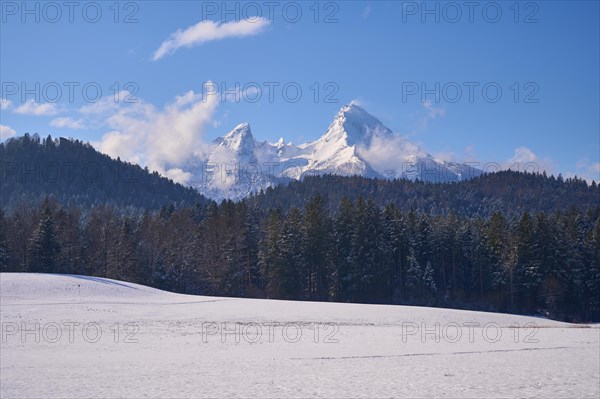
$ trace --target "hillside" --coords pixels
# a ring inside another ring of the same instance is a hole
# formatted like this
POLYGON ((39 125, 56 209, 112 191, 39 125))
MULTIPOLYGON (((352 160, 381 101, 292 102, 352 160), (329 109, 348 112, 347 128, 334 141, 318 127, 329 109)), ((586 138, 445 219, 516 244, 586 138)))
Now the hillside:
POLYGON ((116 160, 98 152, 90 145, 77 140, 70 140, 62 138, 55 140, 50 137, 41 141, 38 136, 25 135, 0 144, 0 163, 2 167, 0 171, 0 208, 12 208, 25 202, 36 203, 49 196, 66 205, 89 207, 96 205, 110 205, 122 208, 141 208, 153 210, 172 204, 189 206, 199 203, 207 203, 206 199, 193 189, 185 187, 137 165, 116 160))
POLYGON ((558 177, 511 171, 502 171, 482 175, 469 180, 452 183, 432 183, 402 179, 387 180, 383 179, 370 179, 358 176, 349 177, 329 175, 319 176, 308 176, 302 181, 294 181, 289 184, 266 189, 261 194, 250 197, 247 202, 263 209, 276 208, 289 209, 293 207, 302 208, 316 194, 321 195, 332 210, 336 209, 343 197, 354 200, 360 197, 368 198, 378 206, 384 206, 390 203, 401 209, 440 215, 452 213, 469 217, 489 217, 495 212, 501 212, 507 216, 518 215, 524 212, 548 212, 565 211, 573 207, 582 211, 592 208, 600 204, 600 187, 594 182, 590 185, 580 179, 565 179, 558 177))
POLYGON ((173 294, 126 282, 85 276, 1 273, 0 278, 0 316, 3 327, 0 382, 0 396, 5 397, 85 398, 142 397, 315 397, 591 397, 598 397, 599 330, 597 326, 576 325, 523 316, 420 307, 319 303, 192 296, 173 294))

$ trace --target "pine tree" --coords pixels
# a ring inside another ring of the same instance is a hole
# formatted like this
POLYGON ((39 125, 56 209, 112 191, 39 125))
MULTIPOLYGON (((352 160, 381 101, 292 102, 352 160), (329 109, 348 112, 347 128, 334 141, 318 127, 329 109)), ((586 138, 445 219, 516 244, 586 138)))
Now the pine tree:
POLYGON ((390 246, 389 251, 390 263, 388 280, 389 278, 390 288, 389 297, 391 303, 400 303, 404 289, 403 282, 403 274, 404 259, 406 255, 407 241, 404 229, 402 215, 398 208, 392 204, 388 204, 385 208, 384 213, 384 234, 388 237, 388 241, 390 246))
POLYGON ((285 228, 284 232, 285 236, 286 259, 288 266, 288 283, 285 289, 287 293, 287 298, 291 299, 295 299, 302 296, 302 278, 303 272, 306 268, 302 254, 302 244, 304 241, 302 226, 303 221, 301 211, 297 208, 293 207, 288 216, 288 220, 285 224, 285 228))
POLYGON ((328 286, 327 277, 330 273, 331 246, 330 223, 323 199, 319 194, 310 199, 306 206, 304 214, 303 239, 303 260, 306 266, 306 288, 307 298, 311 300, 323 300, 327 298, 328 294, 328 286))
POLYGON ((596 220, 588 236, 586 244, 588 255, 584 271, 582 271, 582 278, 585 282, 585 286, 587 289, 587 296, 585 306, 586 320, 600 320, 600 215, 596 220))
POLYGON ((109 251, 108 262, 108 276, 115 279, 135 282, 139 280, 136 277, 138 263, 137 258, 135 237, 131 221, 125 218, 122 223, 116 237, 115 244, 109 251))
MULTIPOLYGON (((173 288, 178 291, 188 292, 199 291, 201 284, 199 281, 200 268, 199 261, 201 258, 198 253, 197 238, 198 226, 194 218, 193 209, 182 209, 173 211, 168 220, 163 220, 161 224, 164 230, 164 236, 161 243, 164 247, 161 252, 162 256, 162 264, 166 279, 173 288)), ((138 269, 137 274, 139 275, 145 273, 138 269)))
POLYGON ((352 291, 354 300, 363 302, 368 300, 373 287, 375 283, 376 273, 376 244, 377 236, 375 230, 376 216, 371 209, 372 205, 366 201, 360 196, 356 204, 356 210, 355 229, 353 237, 354 262, 352 291))
POLYGON ((63 266, 64 272, 78 274, 85 274, 85 270, 82 258, 81 244, 82 234, 80 223, 82 216, 81 210, 77 208, 71 207, 67 210, 62 208, 58 210, 55 219, 55 225, 58 237, 61 244, 61 257, 60 262, 63 266))
POLYGON ((224 242, 225 228, 220 213, 219 207, 215 202, 211 202, 208 207, 207 212, 207 217, 202 226, 202 250, 203 258, 201 261, 201 277, 205 284, 206 294, 211 295, 216 295, 223 291, 223 286, 225 278, 227 272, 224 257, 224 242))
POLYGON ((422 284, 426 293, 426 297, 433 298, 437 295, 437 287, 434 276, 434 271, 431 262, 428 261, 425 266, 423 270, 422 284))
POLYGON ((239 243, 239 278, 240 290, 239 295, 246 297, 253 297, 258 295, 257 288, 259 276, 258 265, 258 255, 259 233, 258 227, 259 223, 257 216, 252 211, 245 202, 240 202, 237 207, 237 213, 240 220, 239 243))
MULTIPOLYGON (((163 248, 161 244, 163 236, 161 232, 164 228, 164 221, 160 218, 154 217, 149 211, 145 211, 142 216, 139 225, 139 234, 138 257, 141 270, 139 272, 142 279, 152 285, 160 284, 160 278, 163 274, 164 268, 164 259, 165 257, 163 248)), ((198 247, 194 245, 194 256, 198 257, 195 251, 198 247)), ((200 291, 194 291, 196 294, 200 291)))
MULTIPOLYGON (((436 266, 439 284, 438 285, 438 289, 443 295, 445 301, 448 301, 450 286, 448 272, 448 266, 451 262, 452 246, 453 237, 456 226, 449 223, 449 217, 439 217, 434 221, 432 230, 431 243, 432 260, 436 266)), ((455 219, 452 215, 450 218, 455 219)))
POLYGON ((332 257, 332 272, 330 278, 331 283, 329 296, 334 300, 339 301, 345 301, 349 299, 349 287, 351 283, 351 275, 354 264, 353 255, 353 251, 354 215, 355 211, 352 201, 345 197, 341 200, 334 224, 334 247, 332 257))
POLYGON ((391 288, 392 280, 390 274, 393 261, 393 253, 390 238, 385 230, 385 226, 383 214, 373 201, 369 200, 367 203, 367 215, 368 219, 367 226, 370 252, 369 263, 369 273, 371 277, 371 281, 367 288, 366 296, 368 297, 367 302, 388 303, 391 299, 391 288))
POLYGON ((485 239, 490 263, 491 273, 491 287, 500 291, 505 300, 501 307, 512 309, 513 307, 515 290, 514 283, 514 274, 516 261, 517 257, 515 245, 511 237, 509 224, 504 215, 500 212, 495 212, 491 217, 485 230, 485 239))
POLYGON ((59 255, 60 257, 60 245, 55 230, 52 212, 49 200, 46 199, 43 205, 40 220, 37 228, 31 240, 30 253, 30 270, 45 273, 53 273, 60 272, 59 255))
POLYGON ((85 266, 90 275, 109 277, 111 272, 110 267, 109 257, 116 245, 116 236, 115 232, 117 232, 121 223, 118 218, 114 209, 107 206, 101 206, 91 209, 85 230, 85 245, 87 248, 85 266))
POLYGON ((416 255, 415 251, 411 246, 407 259, 406 285, 410 293, 413 300, 416 298, 421 298, 423 283, 423 275, 421 265, 420 265, 416 255))
POLYGON ((277 211, 271 211, 268 217, 265 234, 260 244, 260 248, 258 257, 259 261, 259 266, 261 273, 264 278, 264 287, 267 298, 287 298, 286 288, 290 283, 290 277, 287 261, 289 258, 289 250, 288 243, 285 239, 285 228, 283 224, 281 212, 277 211))
POLYGON ((0 272, 4 272, 9 271, 10 256, 9 255, 9 246, 7 236, 8 236, 7 231, 8 224, 3 210, 0 208, 0 272))

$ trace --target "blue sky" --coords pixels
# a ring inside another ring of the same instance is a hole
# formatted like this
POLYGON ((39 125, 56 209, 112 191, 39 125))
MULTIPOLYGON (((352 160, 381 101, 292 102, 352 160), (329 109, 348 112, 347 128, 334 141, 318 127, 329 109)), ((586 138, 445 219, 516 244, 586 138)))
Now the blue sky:
POLYGON ((266 2, 258 1, 255 8, 230 1, 224 10, 222 2, 164 1, 119 2, 118 15, 112 2, 78 2, 72 13, 59 2, 61 15, 43 3, 29 2, 29 15, 20 2, 2 2, 0 37, 0 69, 3 104, 0 112, 3 137, 26 132, 78 138, 94 142, 106 152, 148 164, 148 146, 133 138, 118 136, 139 129, 157 130, 151 138, 161 145, 170 141, 180 142, 171 163, 189 155, 189 147, 199 146, 227 132, 240 122, 249 121, 256 139, 275 141, 281 136, 295 144, 319 138, 341 106, 354 100, 392 129, 441 158, 486 162, 535 161, 550 172, 598 179, 600 164, 599 2, 478 2, 472 11, 461 2, 319 2, 275 2, 272 14, 266 2), (206 81, 230 89, 247 87, 239 99, 221 94, 215 101, 199 100, 207 90, 206 81), (127 104, 122 92, 115 103, 113 93, 123 90, 134 91, 138 104, 127 104), (284 97, 285 84, 292 98, 299 86, 303 96, 296 102, 284 97), (498 87, 503 92, 498 101, 492 101, 498 87), (105 98, 95 103, 98 87, 105 98), (261 90, 260 100, 256 100, 256 86, 261 90), (275 89, 269 102, 269 86, 275 89), (423 98, 423 87, 431 92, 423 98), (63 88, 59 96, 54 86, 63 88))

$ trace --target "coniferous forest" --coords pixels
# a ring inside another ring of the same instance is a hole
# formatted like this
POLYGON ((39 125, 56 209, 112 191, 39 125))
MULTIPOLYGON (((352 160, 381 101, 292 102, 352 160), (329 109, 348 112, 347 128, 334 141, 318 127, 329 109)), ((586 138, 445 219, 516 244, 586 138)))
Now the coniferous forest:
POLYGON ((81 142, 27 136, 0 144, 2 158, 0 228, 0 271, 11 271, 84 274, 125 280, 183 293, 304 300, 438 306, 540 315, 568 321, 600 321, 600 188, 583 180, 514 172, 501 172, 458 183, 436 184, 398 180, 388 181, 336 176, 311 177, 255 195, 239 202, 225 201, 218 204, 164 178, 128 164, 105 157, 81 142), (95 157, 99 157, 100 169, 128 168, 136 171, 150 191, 141 191, 139 184, 114 183, 112 172, 97 176, 93 182, 80 178, 65 183, 66 176, 86 176, 80 168, 95 157), (44 165, 72 160, 76 153, 83 156, 69 173, 48 181, 26 162, 44 165))

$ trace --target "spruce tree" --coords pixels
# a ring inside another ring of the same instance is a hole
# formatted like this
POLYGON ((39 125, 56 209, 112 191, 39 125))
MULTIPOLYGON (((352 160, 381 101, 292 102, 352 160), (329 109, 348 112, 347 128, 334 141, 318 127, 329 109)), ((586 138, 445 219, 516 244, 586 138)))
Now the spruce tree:
POLYGON ((310 199, 306 206, 304 214, 303 237, 303 260, 306 265, 306 288, 308 300, 323 300, 327 298, 328 294, 328 290, 327 275, 330 274, 331 243, 330 226, 329 218, 323 198, 319 194, 310 199))
POLYGON ((4 272, 9 271, 9 264, 10 260, 9 255, 9 246, 7 236, 7 229, 8 225, 5 216, 4 210, 0 208, 0 272, 4 272))
POLYGON ((417 258, 414 248, 410 247, 407 259, 406 285, 411 295, 411 299, 414 301, 416 299, 420 299, 422 294, 423 280, 423 275, 421 266, 417 258))
POLYGON ((53 216, 49 200, 46 199, 43 205, 40 220, 37 228, 31 240, 30 251, 30 264, 29 270, 32 271, 46 273, 53 273, 60 272, 59 255, 60 257, 60 244, 55 229, 53 216))
POLYGON ((354 231, 354 215, 355 211, 352 201, 345 197, 341 201, 334 223, 334 247, 332 257, 332 270, 330 278, 331 282, 330 289, 330 298, 339 301, 345 301, 349 299, 349 288, 351 281, 352 268, 354 267, 353 237, 354 231))
POLYGON ((435 298, 437 291, 437 286, 435 281, 434 272, 431 262, 428 261, 423 269, 422 284, 426 293, 426 297, 429 299, 435 298))

